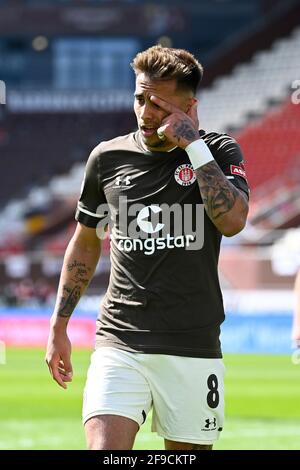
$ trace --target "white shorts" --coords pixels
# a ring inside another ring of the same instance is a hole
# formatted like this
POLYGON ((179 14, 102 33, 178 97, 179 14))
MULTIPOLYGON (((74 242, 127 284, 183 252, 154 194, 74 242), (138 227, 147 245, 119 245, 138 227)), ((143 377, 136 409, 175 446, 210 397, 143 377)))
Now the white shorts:
POLYGON ((143 423, 149 411, 153 406, 152 430, 157 432, 163 438, 173 441, 210 445, 217 440, 223 427, 224 407, 224 367, 222 359, 214 359, 196 358, 157 354, 133 353, 109 347, 100 347, 92 355, 84 392, 83 409, 83 423, 95 416, 107 414, 123 416, 131 419, 137 422, 140 427, 143 423))

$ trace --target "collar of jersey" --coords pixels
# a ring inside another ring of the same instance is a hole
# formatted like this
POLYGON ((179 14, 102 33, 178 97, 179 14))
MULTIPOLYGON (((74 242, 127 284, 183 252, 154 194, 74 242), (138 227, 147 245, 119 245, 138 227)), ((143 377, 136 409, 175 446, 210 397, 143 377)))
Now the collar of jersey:
POLYGON ((138 145, 145 153, 153 155, 158 155, 162 153, 170 153, 176 149, 180 148, 178 146, 174 146, 174 147, 167 151, 152 151, 148 149, 147 148, 143 143, 139 131, 137 131, 137 135, 136 142, 138 145))

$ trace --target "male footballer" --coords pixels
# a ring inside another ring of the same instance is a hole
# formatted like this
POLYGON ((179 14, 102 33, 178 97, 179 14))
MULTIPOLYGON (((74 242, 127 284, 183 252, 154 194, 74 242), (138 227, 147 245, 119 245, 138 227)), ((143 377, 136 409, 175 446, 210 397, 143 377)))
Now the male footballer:
POLYGON ((240 232, 245 225, 248 211, 248 188, 241 151, 234 139, 227 135, 199 130, 196 93, 203 74, 202 67, 192 54, 185 50, 155 46, 138 54, 131 63, 137 79, 133 104, 139 130, 99 144, 92 152, 88 160, 76 214, 77 227, 65 254, 55 309, 52 315, 46 360, 54 380, 64 389, 72 379, 71 345, 67 335, 67 324, 75 307, 93 276, 101 251, 101 239, 96 228, 110 224, 111 268, 109 285, 97 320, 96 345, 88 372, 83 401, 83 420, 88 448, 98 450, 131 450, 137 433, 152 408, 152 430, 164 439, 166 450, 210 450, 222 431, 224 408, 224 369, 219 337, 224 311, 218 276, 218 260, 222 235, 230 237, 240 232))

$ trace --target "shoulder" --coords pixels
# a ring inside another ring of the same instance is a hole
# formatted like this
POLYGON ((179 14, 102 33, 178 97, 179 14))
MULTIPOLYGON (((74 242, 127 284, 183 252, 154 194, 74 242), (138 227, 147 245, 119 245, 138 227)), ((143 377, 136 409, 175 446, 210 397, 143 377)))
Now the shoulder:
POLYGON ((239 146, 236 140, 231 136, 225 133, 223 133, 211 132, 207 133, 203 130, 199 132, 201 137, 209 147, 212 147, 216 149, 220 149, 224 148, 228 146, 234 146, 239 147, 239 146))
POLYGON ((214 157, 219 164, 222 164, 230 161, 234 163, 238 161, 243 161, 243 157, 241 149, 239 145, 235 139, 231 136, 225 133, 221 133, 213 132, 205 133, 205 131, 200 131, 200 136, 205 142, 208 146, 214 157))
POLYGON ((117 151, 130 151, 134 150, 134 133, 130 133, 125 135, 119 136, 107 141, 103 141, 98 144, 92 151, 90 155, 91 159, 97 159, 106 154, 117 151))

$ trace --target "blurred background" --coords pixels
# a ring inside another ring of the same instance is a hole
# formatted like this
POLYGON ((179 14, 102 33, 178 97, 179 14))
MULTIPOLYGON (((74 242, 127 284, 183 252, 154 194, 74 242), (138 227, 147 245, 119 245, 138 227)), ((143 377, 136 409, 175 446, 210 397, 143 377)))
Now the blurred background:
MULTIPOLYGON (((134 76, 129 64, 137 52, 157 43, 190 50, 204 66, 205 72, 199 95, 199 116, 201 127, 207 131, 228 132, 236 138, 242 149, 251 192, 249 221, 245 230, 235 238, 224 239, 220 263, 220 275, 227 316, 223 329, 222 337, 227 367, 227 420, 222 439, 216 448, 239 449, 300 449, 300 365, 293 361, 290 336, 294 300, 293 285, 300 264, 300 2, 291 0, 193 0, 178 1, 96 0, 0 0, 0 157, 2 175, 0 191, 0 449, 52 449, 85 448, 80 421, 81 394, 94 338, 95 320, 109 277, 109 240, 105 240, 102 256, 95 277, 73 316, 69 331, 74 346, 75 380, 67 393, 57 389, 49 378, 43 359, 49 322, 65 249, 75 227, 74 214, 87 156, 100 141, 133 131, 136 125, 133 110, 134 76)), ((148 420, 137 441, 137 448, 162 448, 162 442, 150 433, 148 420)))

